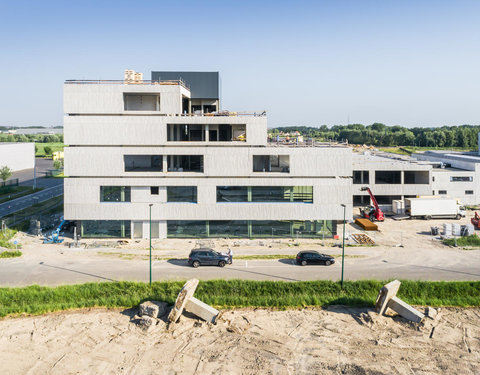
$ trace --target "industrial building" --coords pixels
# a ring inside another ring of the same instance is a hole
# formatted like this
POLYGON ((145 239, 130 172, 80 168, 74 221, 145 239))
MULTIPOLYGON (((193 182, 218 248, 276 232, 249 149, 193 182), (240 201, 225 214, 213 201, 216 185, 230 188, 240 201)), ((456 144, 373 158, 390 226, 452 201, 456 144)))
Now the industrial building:
POLYGON ((7 166, 14 172, 27 169, 33 169, 35 162, 35 147, 34 143, 30 142, 21 142, 17 143, 11 142, 0 142, 0 167, 7 166))
POLYGON ((220 80, 217 72, 152 72, 152 80, 146 81, 129 71, 123 81, 92 81, 78 80, 66 81, 64 87, 64 110, 65 157, 65 219, 76 221, 82 237, 109 237, 148 238, 151 232, 153 238, 196 237, 330 237, 335 235, 338 222, 352 219, 352 151, 346 147, 287 145, 267 142, 267 117, 265 113, 241 113, 222 111, 220 107, 220 80))

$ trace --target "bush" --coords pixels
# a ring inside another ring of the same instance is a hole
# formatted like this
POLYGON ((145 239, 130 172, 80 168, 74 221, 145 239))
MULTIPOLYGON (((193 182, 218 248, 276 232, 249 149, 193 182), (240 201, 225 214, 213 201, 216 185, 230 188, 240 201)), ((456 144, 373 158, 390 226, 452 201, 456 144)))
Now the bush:
POLYGON ((52 155, 52 147, 48 146, 45 146, 44 149, 45 155, 48 156, 52 155))
POLYGON ((474 247, 480 247, 480 238, 476 235, 469 235, 471 236, 461 237, 457 238, 456 240, 451 238, 452 239, 447 239, 443 240, 443 244, 450 246, 455 246, 455 241, 457 246, 474 247))
POLYGON ((0 258, 7 258, 18 257, 22 255, 23 254, 19 251, 3 251, 5 252, 0 252, 0 258))

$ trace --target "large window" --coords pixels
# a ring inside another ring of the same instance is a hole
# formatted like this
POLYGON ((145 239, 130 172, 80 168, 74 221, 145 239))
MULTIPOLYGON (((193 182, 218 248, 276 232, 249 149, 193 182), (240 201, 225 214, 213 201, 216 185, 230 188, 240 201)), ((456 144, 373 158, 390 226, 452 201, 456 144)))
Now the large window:
POLYGON ((205 129, 204 125, 200 124, 167 124, 167 141, 205 141, 205 129))
POLYGON ((203 155, 168 155, 168 172, 203 172, 203 155))
POLYGON ((167 202, 184 202, 197 203, 197 186, 167 186, 167 202))
POLYGON ((451 182, 471 182, 473 181, 473 177, 471 176, 451 176, 450 179, 451 182))
POLYGON ((163 159, 162 155, 124 155, 124 167, 126 172, 162 172, 162 163, 163 159))
POLYGON ((253 172, 274 172, 289 173, 290 171, 289 155, 253 155, 253 172))
POLYGON ((130 221, 126 220, 81 220, 81 236, 85 238, 91 237, 98 238, 127 238, 131 237, 131 225, 130 221))
POLYGON ((401 184, 401 171, 375 171, 375 183, 378 184, 401 184))
POLYGON ((100 202, 131 202, 131 187, 125 186, 100 186, 100 202))
POLYGON ((217 186, 217 202, 248 202, 248 187, 244 186, 217 186))
POLYGON ((129 93, 124 95, 124 110, 129 111, 160 111, 160 98, 159 94, 133 94, 129 93))
POLYGON ((194 237, 197 238, 207 237, 207 228, 206 221, 190 220, 192 221, 178 220, 168 220, 167 223, 167 237, 188 238, 194 237))
POLYGON ((267 221, 255 220, 251 221, 241 220, 221 220, 217 221, 167 221, 167 238, 211 237, 271 238, 273 237, 284 238, 293 238, 297 237, 310 238, 332 238, 336 233, 336 222, 328 220, 300 221, 289 220, 275 221, 267 221))
POLYGON ((217 202, 255 202, 259 203, 266 202, 294 202, 313 203, 313 186, 246 186, 217 186, 217 202))
POLYGON ((357 171, 353 171, 353 184, 369 184, 369 171, 363 171, 359 170, 357 171))
POLYGON ((222 221, 208 221, 208 233, 209 237, 248 237, 248 221, 232 220, 224 220, 222 221))

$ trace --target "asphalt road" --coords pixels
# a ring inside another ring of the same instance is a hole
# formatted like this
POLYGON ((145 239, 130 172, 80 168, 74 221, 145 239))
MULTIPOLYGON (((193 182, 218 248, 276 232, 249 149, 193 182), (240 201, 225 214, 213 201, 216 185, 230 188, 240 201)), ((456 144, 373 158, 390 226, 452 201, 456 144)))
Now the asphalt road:
MULTIPOLYGON (((44 285, 54 285, 118 280, 149 281, 149 260, 129 260, 98 255, 93 252, 89 253, 84 250, 67 248, 59 244, 55 253, 31 254, 18 258, 0 259, 0 286, 19 286, 35 284, 44 285)), ((480 280, 480 251, 443 250, 441 256, 435 256, 435 251, 420 251, 402 249, 402 251, 389 250, 367 258, 345 258, 345 280, 374 279, 386 280, 394 278, 418 280, 480 280)), ((267 260, 234 260, 234 264, 223 267, 202 267, 195 269, 188 266, 185 260, 154 261, 152 265, 153 280, 182 280, 195 277, 202 280, 213 279, 242 279, 289 281, 331 279, 339 281, 341 273, 341 259, 331 266, 308 266, 304 267, 296 265, 289 259, 267 260)))
POLYGON ((8 201, 4 203, 0 204, 0 218, 4 216, 21 210, 31 206, 36 203, 42 202, 52 198, 63 194, 63 179, 57 179, 62 183, 53 187, 47 188, 41 191, 22 197, 8 201))

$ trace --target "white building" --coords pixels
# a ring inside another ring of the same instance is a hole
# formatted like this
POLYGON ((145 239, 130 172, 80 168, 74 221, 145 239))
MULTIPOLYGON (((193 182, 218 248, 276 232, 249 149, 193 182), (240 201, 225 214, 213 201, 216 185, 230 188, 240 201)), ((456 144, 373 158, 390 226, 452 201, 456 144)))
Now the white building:
POLYGON ((4 166, 9 167, 13 172, 28 169, 33 169, 35 161, 35 147, 34 143, 27 142, 23 143, 0 142, 0 168, 4 166))
MULTIPOLYGON (((64 86, 64 118, 65 150, 65 219, 77 221, 82 237, 118 237, 149 238, 151 208, 152 238, 181 237, 328 237, 336 234, 337 223, 343 220, 345 203, 347 220, 352 220, 352 164, 351 149, 344 147, 289 147, 267 144, 267 116, 219 112, 220 99, 204 93, 198 86, 201 81, 189 78, 192 86, 180 79, 161 81, 67 81, 64 86)), ((216 82, 218 92, 218 72, 216 82)))

